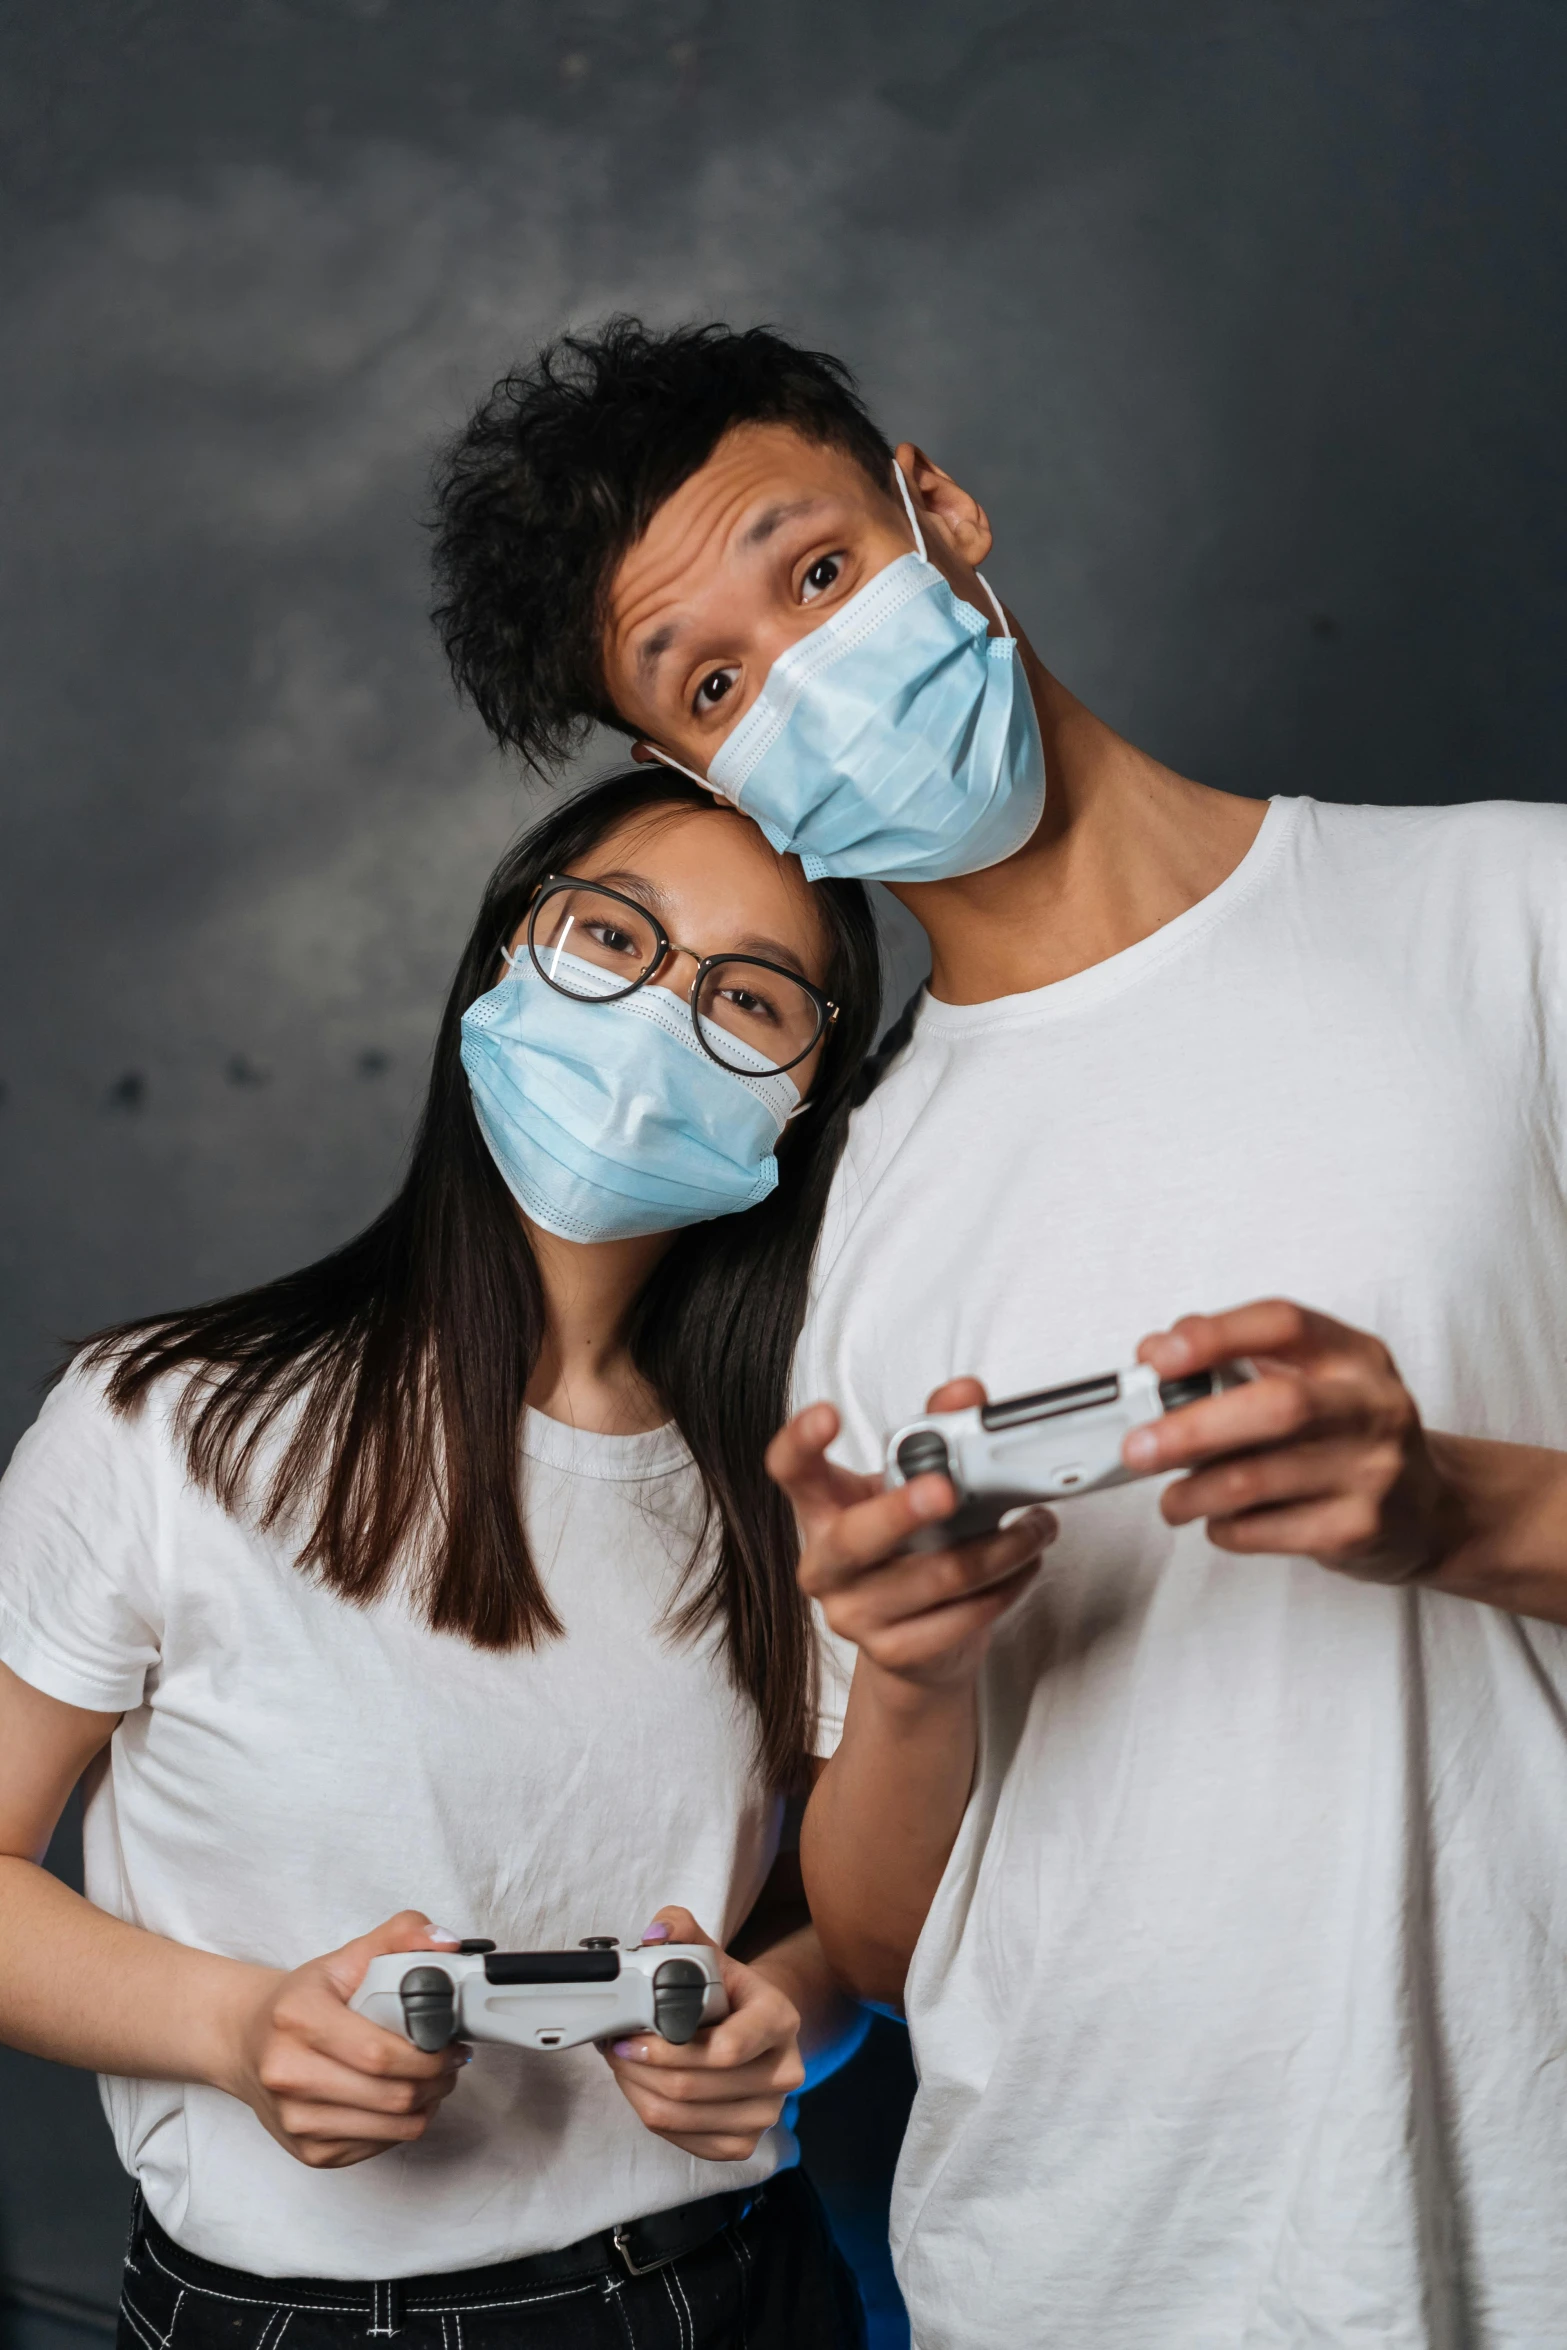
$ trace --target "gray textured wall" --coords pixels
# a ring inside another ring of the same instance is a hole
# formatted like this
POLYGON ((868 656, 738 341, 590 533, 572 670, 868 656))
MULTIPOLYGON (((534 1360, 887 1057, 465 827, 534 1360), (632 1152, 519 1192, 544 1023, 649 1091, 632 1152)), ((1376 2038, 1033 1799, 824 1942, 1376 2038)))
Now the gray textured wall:
MULTIPOLYGON (((0 567, 6 688, 0 802, 0 1450, 23 1423, 60 1333, 269 1274, 343 1236, 383 1198, 416 1100, 434 1008, 482 877, 526 800, 448 694, 426 629, 419 510, 431 442, 513 352, 611 308, 777 320, 850 358, 889 429, 919 438, 987 500, 1000 531, 994 575, 1052 665, 1117 724, 1185 770, 1241 790, 1396 800, 1562 795, 1564 180, 1560 126, 1567 11, 1538 0, 1046 0, 1039 6, 895 0, 181 0, 59 0, 0 16, 0 567)), ((12 2261, 46 2259, 31 2219, 12 2261)))

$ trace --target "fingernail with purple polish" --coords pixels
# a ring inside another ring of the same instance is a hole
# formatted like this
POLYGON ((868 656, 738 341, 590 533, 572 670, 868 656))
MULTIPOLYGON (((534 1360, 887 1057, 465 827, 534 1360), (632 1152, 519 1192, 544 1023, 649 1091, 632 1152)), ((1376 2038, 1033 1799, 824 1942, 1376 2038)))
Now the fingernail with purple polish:
POLYGON ((450 1929, 432 1923, 427 1925, 427 1931, 431 1939, 458 1944, 463 1939, 459 1934, 450 1929))
POLYGON ((658 1921, 645 1928, 640 1938, 642 1944, 666 1942, 671 1938, 671 1928, 666 1922, 658 1921))
POLYGON ((624 2059, 631 2059, 640 2056, 641 2048, 639 2043, 629 2040, 621 2040, 613 2043, 612 2048, 615 2055, 624 2059))

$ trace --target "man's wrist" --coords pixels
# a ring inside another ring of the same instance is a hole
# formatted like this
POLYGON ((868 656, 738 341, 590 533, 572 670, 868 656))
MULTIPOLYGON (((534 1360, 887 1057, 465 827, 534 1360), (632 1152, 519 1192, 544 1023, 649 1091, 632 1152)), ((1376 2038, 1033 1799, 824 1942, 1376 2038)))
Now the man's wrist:
POLYGON ((849 1702, 849 1714, 873 1715, 881 1726, 896 1736, 928 1736, 933 1727, 970 1725, 975 1718, 978 1666, 940 1679, 920 1679, 882 1666, 862 1650, 857 1658, 849 1702))
POLYGON ((1438 1559, 1426 1579, 1432 1588, 1518 1613, 1567 1623, 1567 1454, 1546 1449, 1435 1434, 1428 1441, 1443 1486, 1447 1521, 1438 1559))

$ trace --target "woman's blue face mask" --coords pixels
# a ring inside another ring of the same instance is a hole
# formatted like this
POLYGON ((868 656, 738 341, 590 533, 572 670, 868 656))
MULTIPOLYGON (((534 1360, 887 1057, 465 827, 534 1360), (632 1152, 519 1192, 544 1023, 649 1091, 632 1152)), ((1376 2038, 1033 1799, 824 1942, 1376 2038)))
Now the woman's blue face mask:
POLYGON ((609 994, 619 983, 612 974, 565 956, 578 997, 562 994, 545 982, 525 954, 507 958, 507 977, 468 1008, 461 1020, 461 1056, 482 1135, 512 1195, 535 1222, 565 1239, 599 1241, 675 1229, 749 1208, 770 1194, 779 1179, 774 1146, 801 1099, 791 1078, 731 1035, 724 1038, 726 1056, 756 1063, 748 1075, 721 1066, 701 1049, 688 1007, 668 989, 651 984, 608 1002, 581 1001, 581 995, 609 994))
MULTIPOLYGON (((1046 777, 1039 725, 1011 632, 991 640, 985 617, 960 599, 930 560, 901 468, 894 468, 917 545, 868 581, 842 608, 776 659, 757 697, 712 758, 704 782, 753 818, 776 851, 797 855, 809 880, 832 876, 911 882, 945 879, 981 870, 1007 859, 1031 837, 1043 810, 1046 777)), ((1006 618, 983 579, 1003 630, 1006 618)))

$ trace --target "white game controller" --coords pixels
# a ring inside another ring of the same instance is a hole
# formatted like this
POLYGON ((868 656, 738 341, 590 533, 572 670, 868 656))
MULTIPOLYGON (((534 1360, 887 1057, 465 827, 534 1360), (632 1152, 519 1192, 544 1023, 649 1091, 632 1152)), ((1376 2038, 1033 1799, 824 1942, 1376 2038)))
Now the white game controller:
POLYGON ((644 1945, 621 1951, 610 1937, 592 1937, 574 1951, 502 1952, 483 1938, 463 1941, 455 1953, 427 1950, 382 1954, 372 1959, 351 2008, 431 2053, 457 2039, 499 2042, 546 2051, 648 2031, 676 2044, 687 2044, 703 2026, 721 2021, 728 2011, 715 1953, 708 1946, 644 1945))
POLYGON ((1137 1365, 1096 1378, 947 1413, 930 1413, 901 1427, 887 1442, 884 1482, 889 1490, 930 1472, 945 1474, 954 1486, 958 1505, 954 1515, 911 1536, 906 1548, 928 1551, 993 1531, 1008 1514, 1034 1503, 1055 1501, 1125 1483, 1138 1474, 1124 1466, 1120 1449, 1129 1432, 1185 1405, 1243 1384, 1257 1376, 1255 1365, 1241 1360, 1184 1378, 1162 1380, 1151 1366, 1137 1365))

